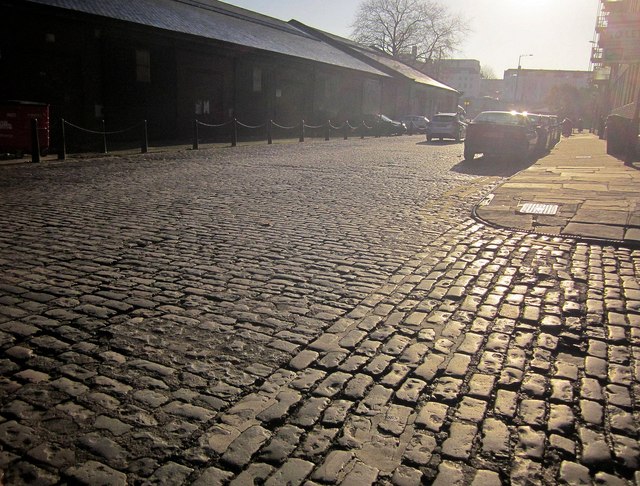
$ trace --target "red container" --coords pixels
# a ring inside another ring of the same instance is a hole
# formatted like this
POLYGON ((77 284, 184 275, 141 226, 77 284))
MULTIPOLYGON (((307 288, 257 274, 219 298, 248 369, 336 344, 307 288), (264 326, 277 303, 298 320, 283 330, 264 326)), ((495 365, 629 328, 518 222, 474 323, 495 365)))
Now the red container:
POLYGON ((45 154, 49 151, 50 139, 49 105, 41 103, 11 100, 13 101, 0 101, 0 153, 14 153, 19 156, 32 152, 32 135, 31 120, 37 118, 38 135, 41 154, 45 154))

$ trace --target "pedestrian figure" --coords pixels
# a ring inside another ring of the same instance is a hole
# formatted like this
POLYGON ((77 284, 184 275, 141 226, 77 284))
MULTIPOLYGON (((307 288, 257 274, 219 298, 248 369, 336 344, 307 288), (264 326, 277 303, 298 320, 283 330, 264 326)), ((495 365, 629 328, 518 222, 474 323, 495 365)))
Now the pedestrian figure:
POLYGON ((571 119, 567 118, 565 118, 562 123, 562 130, 563 136, 567 137, 571 136, 573 129, 573 123, 571 119))
POLYGON ((583 129, 583 119, 581 118, 579 118, 577 122, 577 129, 578 133, 582 133, 583 129))
POLYGON ((605 130, 606 122, 605 117, 601 116, 599 120, 598 131, 599 140, 600 139, 605 139, 605 130))

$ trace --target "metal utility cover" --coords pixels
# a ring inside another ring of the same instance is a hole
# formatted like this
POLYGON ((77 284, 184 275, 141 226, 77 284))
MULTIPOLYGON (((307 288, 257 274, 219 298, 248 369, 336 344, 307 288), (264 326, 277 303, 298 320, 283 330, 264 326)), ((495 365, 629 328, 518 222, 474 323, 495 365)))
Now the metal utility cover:
POLYGON ((526 214, 551 215, 555 215, 558 209, 558 205, 553 204, 535 203, 526 203, 521 206, 519 213, 526 214))

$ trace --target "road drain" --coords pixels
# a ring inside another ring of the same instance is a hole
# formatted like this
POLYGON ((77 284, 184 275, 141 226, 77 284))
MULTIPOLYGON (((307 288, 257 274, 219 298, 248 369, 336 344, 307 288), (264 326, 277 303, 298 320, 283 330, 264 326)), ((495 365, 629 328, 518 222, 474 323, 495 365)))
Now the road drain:
POLYGON ((558 209, 558 205, 553 204, 535 203, 525 203, 519 208, 518 212, 522 214, 550 215, 555 215, 558 209))

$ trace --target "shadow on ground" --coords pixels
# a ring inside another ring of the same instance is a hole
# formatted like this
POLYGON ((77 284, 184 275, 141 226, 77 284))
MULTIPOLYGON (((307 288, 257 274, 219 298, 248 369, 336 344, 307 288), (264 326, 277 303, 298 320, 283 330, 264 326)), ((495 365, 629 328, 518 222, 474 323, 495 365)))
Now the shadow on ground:
POLYGON ((477 157, 472 160, 463 160, 450 169, 454 172, 465 174, 483 176, 487 176, 510 177, 523 170, 533 165, 538 159, 538 157, 532 157, 522 160, 506 157, 497 157, 484 156, 477 157))
POLYGON ((462 147, 462 142, 457 142, 454 140, 440 140, 436 141, 434 140, 430 141, 430 142, 425 139, 424 141, 417 143, 417 145, 433 145, 437 146, 446 145, 461 145, 462 147))

